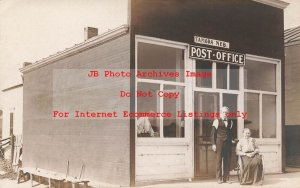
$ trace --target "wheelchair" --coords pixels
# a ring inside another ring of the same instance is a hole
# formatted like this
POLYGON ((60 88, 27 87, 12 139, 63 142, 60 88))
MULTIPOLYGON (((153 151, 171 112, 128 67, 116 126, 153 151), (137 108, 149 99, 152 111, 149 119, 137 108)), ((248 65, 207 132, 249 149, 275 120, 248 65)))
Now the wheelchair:
MULTIPOLYGON (((237 144, 239 140, 235 140, 235 144, 232 145, 231 158, 230 166, 230 170, 236 171, 238 181, 241 185, 241 176, 243 172, 244 168, 244 162, 241 156, 237 155, 236 154, 236 144, 237 144)), ((262 183, 263 183, 264 179, 264 166, 262 163, 262 183)), ((260 155, 262 159, 262 161, 263 163, 263 155, 259 153, 258 155, 260 155)))

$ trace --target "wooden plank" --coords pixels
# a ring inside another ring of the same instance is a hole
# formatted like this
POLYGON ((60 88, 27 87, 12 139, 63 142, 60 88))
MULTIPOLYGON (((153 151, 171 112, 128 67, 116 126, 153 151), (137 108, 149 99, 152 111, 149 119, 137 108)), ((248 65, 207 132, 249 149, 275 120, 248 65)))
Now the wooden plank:
MULTIPOLYGON (((136 154, 137 156, 141 155, 152 154, 183 154, 189 152, 187 151, 188 147, 186 146, 181 146, 167 145, 161 146, 157 145, 159 146, 137 146, 136 149, 136 154)), ((153 139, 155 139, 154 137, 153 139)))
POLYGON ((183 178, 188 176, 188 164, 189 166, 188 157, 188 145, 176 145, 176 143, 171 143, 166 145, 142 145, 136 146, 136 180, 140 181, 159 180, 164 179, 183 178))
POLYGON ((188 170, 186 165, 171 165, 161 166, 157 165, 159 166, 141 166, 136 168, 136 172, 137 176, 142 175, 147 175, 152 176, 150 175, 167 174, 176 174, 183 173, 181 174, 187 173, 188 170))
POLYGON ((269 152, 271 153, 262 153, 263 157, 263 161, 264 169, 265 173, 269 173, 276 172, 280 171, 278 163, 279 163, 278 157, 278 153, 274 152, 273 153, 269 152))
POLYGON ((158 181, 161 180, 171 180, 182 179, 186 179, 191 178, 186 175, 186 173, 170 173, 168 174, 164 174, 148 175, 137 175, 136 177, 136 181, 139 182, 158 181))
POLYGON ((137 156, 136 160, 136 164, 137 168, 141 167, 152 166, 163 166, 182 165, 186 165, 186 155, 184 154, 166 155, 161 155, 157 154, 159 155, 147 155, 137 156))

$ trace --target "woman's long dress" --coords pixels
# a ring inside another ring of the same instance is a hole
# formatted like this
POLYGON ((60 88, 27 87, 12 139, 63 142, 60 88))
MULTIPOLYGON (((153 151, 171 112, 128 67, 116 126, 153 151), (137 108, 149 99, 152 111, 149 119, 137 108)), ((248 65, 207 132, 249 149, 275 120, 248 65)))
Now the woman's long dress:
POLYGON ((263 171, 262 156, 258 154, 257 153, 254 157, 242 156, 241 155, 241 159, 243 164, 243 169, 241 172, 240 184, 244 185, 255 184, 261 185, 263 180, 263 171))

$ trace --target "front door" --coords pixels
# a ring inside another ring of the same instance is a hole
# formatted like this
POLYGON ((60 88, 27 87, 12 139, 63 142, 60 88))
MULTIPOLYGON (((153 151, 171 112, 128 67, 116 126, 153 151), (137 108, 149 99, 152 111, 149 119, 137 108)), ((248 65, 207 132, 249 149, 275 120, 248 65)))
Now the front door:
MULTIPOLYGON (((215 154, 212 150, 211 133, 213 121, 217 116, 221 106, 225 106, 229 107, 231 112, 237 112, 237 94, 220 93, 206 92, 195 91, 194 96, 195 100, 194 107, 194 112, 202 112, 202 117, 195 117, 194 122, 195 130, 194 128, 195 158, 195 177, 214 177, 216 172, 215 154)), ((237 119, 233 116, 232 120, 234 124, 233 131, 233 135, 236 136, 237 128, 237 119)))
POLYGON ((219 112, 219 94, 215 93, 211 93, 201 92, 196 91, 194 94, 195 99, 194 108, 194 112, 202 112, 202 117, 195 117, 194 122, 195 130, 194 128, 195 158, 195 177, 204 177, 213 176, 215 173, 215 155, 211 148, 211 144, 210 137, 212 126, 213 120, 213 116, 214 112, 219 112), (207 114, 210 117, 206 117, 207 114))

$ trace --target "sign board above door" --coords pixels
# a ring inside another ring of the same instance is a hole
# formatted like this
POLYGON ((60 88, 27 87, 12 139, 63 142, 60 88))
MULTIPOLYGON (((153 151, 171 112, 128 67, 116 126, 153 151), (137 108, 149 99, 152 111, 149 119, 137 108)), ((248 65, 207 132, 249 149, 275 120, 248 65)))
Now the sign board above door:
POLYGON ((197 46, 189 45, 189 57, 195 59, 201 59, 213 61, 222 62, 232 64, 241 65, 245 65, 245 54, 238 53, 234 52, 227 51, 216 49, 209 48, 197 46))
POLYGON ((230 47, 230 43, 228 42, 212 39, 202 37, 198 36, 194 36, 194 43, 206 45, 218 47, 225 48, 229 49, 230 47))

